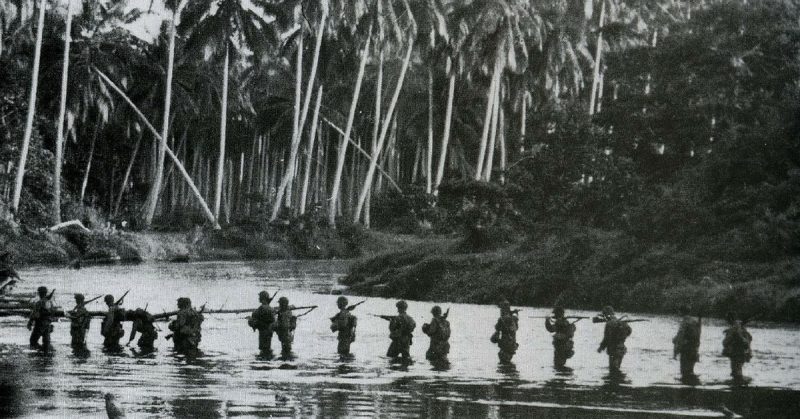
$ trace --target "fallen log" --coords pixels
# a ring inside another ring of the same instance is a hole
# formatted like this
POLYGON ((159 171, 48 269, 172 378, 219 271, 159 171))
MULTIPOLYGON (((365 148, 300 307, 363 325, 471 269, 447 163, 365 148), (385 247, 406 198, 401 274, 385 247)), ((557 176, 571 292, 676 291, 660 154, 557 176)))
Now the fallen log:
MULTIPOLYGON (((229 309, 207 310, 203 310, 202 313, 205 314, 232 314, 251 313, 257 309, 253 308, 247 309, 229 309)), ((153 317, 154 320, 166 319, 177 315, 179 311, 169 311, 171 312, 166 312, 154 314, 153 317)))

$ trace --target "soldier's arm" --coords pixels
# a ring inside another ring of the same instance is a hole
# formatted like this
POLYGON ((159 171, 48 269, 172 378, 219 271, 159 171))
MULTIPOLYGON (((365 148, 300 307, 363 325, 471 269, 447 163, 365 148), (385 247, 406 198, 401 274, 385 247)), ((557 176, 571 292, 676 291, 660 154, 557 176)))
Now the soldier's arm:
POLYGON ((609 326, 607 322, 604 329, 604 335, 597 352, 601 352, 607 348, 607 337, 609 333, 609 326))
POLYGON ((551 322, 550 316, 545 319, 545 327, 547 331, 552 333, 553 332, 555 331, 555 327, 551 322))

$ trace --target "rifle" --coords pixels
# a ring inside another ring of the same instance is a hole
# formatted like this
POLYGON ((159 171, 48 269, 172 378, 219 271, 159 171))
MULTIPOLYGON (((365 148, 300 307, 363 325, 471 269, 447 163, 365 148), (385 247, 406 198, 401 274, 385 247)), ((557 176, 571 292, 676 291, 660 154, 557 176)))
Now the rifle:
POLYGON ((391 315, 382 315, 370 314, 371 316, 380 318, 384 320, 391 321, 399 316, 391 315))
MULTIPOLYGON (((647 319, 625 319, 624 317, 617 320, 627 323, 640 322, 648 322, 651 320, 647 319)), ((592 322, 595 323, 604 323, 607 321, 604 317, 596 316, 592 318, 592 322)))
POLYGON ((47 300, 52 300, 53 297, 56 290, 54 288, 47 297, 47 300))
POLYGON ((347 311, 351 311, 355 309, 358 306, 366 302, 367 300, 365 299, 355 304, 351 305, 346 308, 347 311))
POLYGON ((268 304, 272 302, 277 295, 280 290, 279 288, 272 296, 270 299, 269 297, 268 304))
POLYGON ((102 297, 103 297, 103 295, 99 295, 89 300, 84 302, 82 305, 83 306, 84 306, 92 302, 97 300, 102 297))
POLYGON ((293 307, 289 307, 289 310, 297 310, 306 309, 310 309, 312 310, 317 308, 318 306, 316 305, 312 305, 314 306, 305 306, 293 307))
POLYGON ((129 289, 113 304, 116 306, 121 305, 124 299, 128 294, 130 291, 130 289, 129 289))
POLYGON ((445 319, 447 319, 449 315, 450 309, 451 308, 448 308, 445 313, 444 313, 442 317, 445 319))
MULTIPOLYGON (((564 316, 564 318, 569 319, 575 319, 580 320, 584 319, 588 319, 591 317, 585 316, 564 316)), ((529 316, 529 318, 540 319, 548 319, 548 318, 552 319, 555 317, 551 316, 529 316)))

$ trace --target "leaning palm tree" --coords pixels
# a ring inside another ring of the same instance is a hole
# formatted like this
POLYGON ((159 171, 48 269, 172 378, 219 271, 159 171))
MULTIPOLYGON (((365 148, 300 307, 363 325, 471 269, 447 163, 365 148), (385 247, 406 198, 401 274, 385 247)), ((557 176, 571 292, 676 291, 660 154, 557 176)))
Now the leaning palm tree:
POLYGON ((71 10, 71 1, 67 0, 66 5, 66 13, 64 39, 64 45, 59 110, 56 128, 56 146, 54 172, 53 222, 56 224, 61 222, 61 174, 63 159, 64 126, 66 113, 67 92, 68 82, 72 16, 71 10))
POLYGON ((231 59, 244 53, 244 49, 248 49, 259 55, 265 50, 267 45, 277 45, 278 36, 275 26, 267 23, 264 16, 268 15, 283 23, 281 11, 273 2, 261 0, 192 0, 188 5, 178 30, 188 35, 187 48, 191 51, 202 52, 204 60, 222 59, 223 69, 222 89, 220 101, 220 135, 215 188, 213 214, 218 220, 221 205, 224 174, 227 125, 229 69, 231 59))

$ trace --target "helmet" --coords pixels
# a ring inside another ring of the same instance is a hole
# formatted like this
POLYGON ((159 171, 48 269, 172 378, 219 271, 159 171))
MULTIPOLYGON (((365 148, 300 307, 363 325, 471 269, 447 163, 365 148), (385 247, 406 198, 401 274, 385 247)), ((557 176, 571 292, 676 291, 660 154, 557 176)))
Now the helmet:
POLYGON ((181 297, 177 299, 177 305, 179 309, 182 309, 191 307, 191 301, 189 298, 185 297, 181 297))
POLYGON ((406 310, 408 306, 407 302, 405 300, 401 300, 397 302, 396 305, 397 308, 402 310, 406 310))
POLYGON ((505 300, 500 301, 498 305, 500 308, 509 309, 510 309, 510 305, 509 301, 504 299, 505 300))
POLYGON ((114 296, 110 294, 109 294, 104 297, 104 302, 109 306, 114 304, 115 300, 114 301, 114 296))
POLYGON ((41 296, 42 298, 47 296, 48 289, 44 286, 40 286, 39 288, 38 286, 37 292, 40 298, 41 296))
POLYGON ((442 314, 442 310, 440 306, 436 305, 432 307, 431 312, 433 315, 438 317, 439 316, 442 314))
POLYGON ((266 291, 262 291, 258 293, 259 301, 265 302, 264 301, 269 301, 269 295, 266 291))
POLYGON ((560 306, 556 306, 553 310, 553 314, 557 316, 563 316, 565 312, 564 308, 560 306))
POLYGON ((84 295, 80 293, 75 293, 77 294, 74 294, 75 301, 80 304, 81 302, 82 304, 85 300, 85 296, 84 295))
POLYGON ((279 298, 279 305, 284 306, 288 305, 289 301, 287 297, 283 296, 279 298))
POLYGON ((604 306, 602 310, 602 314, 606 316, 614 315, 615 314, 614 310, 612 306, 604 306))
POLYGON ((348 304, 348 299, 344 296, 339 296, 337 299, 337 307, 341 308, 339 309, 344 309, 348 304))

